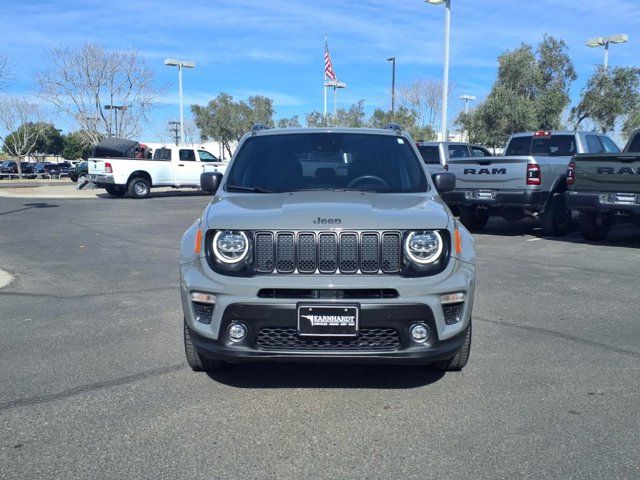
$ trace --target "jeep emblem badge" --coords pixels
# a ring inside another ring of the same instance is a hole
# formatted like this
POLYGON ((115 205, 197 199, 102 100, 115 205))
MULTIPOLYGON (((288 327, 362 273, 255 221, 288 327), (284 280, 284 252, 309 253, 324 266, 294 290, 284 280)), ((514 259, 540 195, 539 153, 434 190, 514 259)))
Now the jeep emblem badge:
POLYGON ((328 218, 316 217, 318 218, 313 221, 314 224, 329 225, 337 225, 341 224, 341 219, 339 218, 328 218))

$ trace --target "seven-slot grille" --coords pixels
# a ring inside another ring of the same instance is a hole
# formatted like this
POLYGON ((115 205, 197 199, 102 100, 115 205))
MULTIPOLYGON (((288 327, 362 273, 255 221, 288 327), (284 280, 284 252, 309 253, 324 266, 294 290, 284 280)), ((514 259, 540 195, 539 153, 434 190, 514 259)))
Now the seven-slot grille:
POLYGON ((401 270, 402 238, 401 232, 334 232, 330 231, 312 232, 261 232, 255 232, 255 268, 258 273, 314 273, 329 274, 338 272, 347 274, 362 273, 374 274, 379 272, 388 273, 397 273, 401 270))

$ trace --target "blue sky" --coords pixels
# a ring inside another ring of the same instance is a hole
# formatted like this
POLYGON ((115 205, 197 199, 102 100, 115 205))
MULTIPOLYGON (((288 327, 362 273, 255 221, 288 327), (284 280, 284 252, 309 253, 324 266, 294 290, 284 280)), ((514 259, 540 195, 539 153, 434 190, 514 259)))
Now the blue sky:
MULTIPOLYGON (((339 107, 364 99, 368 113, 377 107, 389 108, 391 67, 386 57, 397 57, 397 84, 407 83, 419 77, 441 78, 444 7, 428 5, 422 0, 295 1, 277 0, 208 0, 159 1, 149 0, 18 1, 0 0, 0 52, 10 56, 15 78, 4 94, 21 94, 33 90, 32 73, 45 62, 45 49, 54 46, 79 44, 85 41, 100 41, 110 48, 137 48, 156 69, 158 83, 167 86, 166 95, 160 99, 144 135, 151 136, 168 120, 177 118, 177 70, 163 66, 163 58, 172 57, 194 60, 198 68, 184 72, 185 104, 205 104, 222 91, 243 99, 252 94, 269 95, 275 102, 276 118, 298 114, 303 120, 305 112, 322 109, 323 37, 327 33, 335 70, 340 80, 348 83, 348 88, 339 94, 339 107)), ((462 105, 457 96, 464 93, 481 98, 487 94, 496 75, 498 55, 525 42, 537 44, 545 32, 566 40, 579 77, 572 88, 574 102, 595 65, 602 62, 603 50, 584 46, 589 37, 628 32, 630 43, 610 47, 610 66, 632 66, 640 56, 640 36, 635 37, 640 20, 640 0, 593 1, 544 1, 452 0, 451 79, 457 85, 449 116, 453 118, 462 105)), ((62 128, 71 128, 63 119, 54 119, 62 128)))

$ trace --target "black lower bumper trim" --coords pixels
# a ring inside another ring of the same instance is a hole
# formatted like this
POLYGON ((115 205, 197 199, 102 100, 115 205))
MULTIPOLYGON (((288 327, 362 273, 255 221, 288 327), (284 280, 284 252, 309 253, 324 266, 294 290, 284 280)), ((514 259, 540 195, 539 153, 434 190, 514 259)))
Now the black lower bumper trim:
POLYGON ((448 205, 463 206, 509 207, 538 208, 544 207, 548 198, 548 192, 529 190, 502 191, 497 190, 492 198, 488 199, 480 199, 476 197, 479 190, 489 190, 487 189, 457 189, 450 192, 446 192, 440 195, 448 205), (467 198, 467 192, 472 192, 471 198, 467 198))
POLYGON ((587 193, 570 191, 565 194, 566 203, 569 208, 574 210, 581 211, 614 212, 624 212, 632 214, 640 214, 640 204, 629 205, 614 203, 602 203, 600 200, 600 195, 605 194, 609 195, 613 192, 591 192, 587 193))
POLYGON ((295 304, 279 305, 270 304, 266 305, 235 304, 227 307, 223 315, 220 338, 215 340, 200 336, 195 331, 190 331, 192 339, 199 353, 207 358, 232 362, 267 361, 294 361, 372 363, 393 363, 422 364, 453 357, 464 341, 464 333, 443 341, 438 339, 432 311, 428 306, 419 304, 398 305, 360 304, 360 326, 361 330, 372 329, 396 329, 400 340, 397 348, 389 349, 388 345, 383 348, 352 349, 346 348, 320 348, 316 350, 308 348, 261 349, 257 343, 258 333, 261 329, 278 327, 291 329, 297 327, 297 309, 295 304), (409 327, 418 321, 427 324, 431 330, 433 338, 429 345, 414 343, 409 336, 409 327), (234 322, 240 322, 249 327, 247 337, 242 343, 232 343, 226 336, 227 327, 234 322))

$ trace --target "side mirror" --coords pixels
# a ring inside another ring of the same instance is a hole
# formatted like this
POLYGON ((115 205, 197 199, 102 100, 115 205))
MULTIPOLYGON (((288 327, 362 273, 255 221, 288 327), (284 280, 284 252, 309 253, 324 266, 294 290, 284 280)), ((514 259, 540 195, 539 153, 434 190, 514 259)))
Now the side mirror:
POLYGON ((456 183, 456 179, 455 174, 448 172, 440 172, 432 175, 432 178, 438 193, 443 193, 455 190, 456 183))
POLYGON ((223 176, 223 174, 218 172, 207 172, 200 175, 200 181, 201 189, 211 194, 215 194, 220 186, 223 176))

